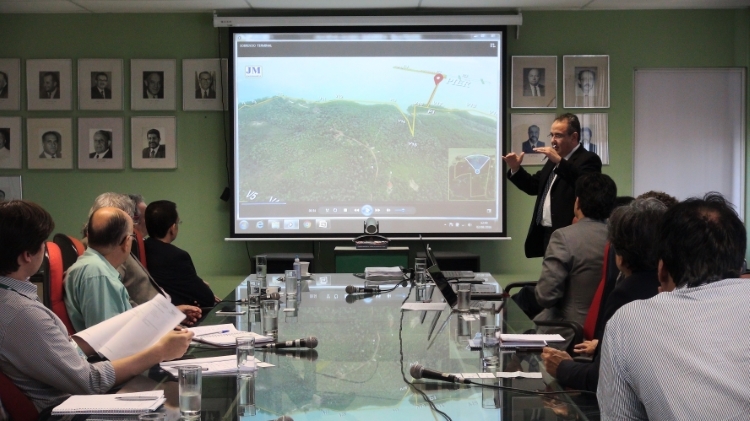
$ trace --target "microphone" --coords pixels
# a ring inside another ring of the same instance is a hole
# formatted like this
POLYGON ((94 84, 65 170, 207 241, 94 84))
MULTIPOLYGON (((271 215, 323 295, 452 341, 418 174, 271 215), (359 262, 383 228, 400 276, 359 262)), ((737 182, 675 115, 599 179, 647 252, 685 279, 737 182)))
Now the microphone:
POLYGON ((435 380, 446 381, 454 383, 459 383, 470 384, 470 380, 461 378, 451 374, 444 373, 424 368, 421 364, 416 364, 410 368, 410 372, 411 376, 415 379, 420 379, 425 378, 435 380))
POLYGON ((348 294, 353 294, 372 293, 376 293, 380 292, 380 290, 378 286, 370 287, 357 287, 350 285, 349 285, 345 288, 345 292, 348 294))
POLYGON ((312 336, 306 338, 289 341, 281 341, 273 343, 262 345, 258 348, 274 349, 289 348, 300 348, 298 347, 314 348, 318 345, 318 341, 316 337, 312 336))
POLYGON ((352 294, 346 295, 345 300, 348 304, 351 304, 359 300, 361 300, 374 297, 375 296, 380 294, 378 293, 366 293, 362 294, 352 294))

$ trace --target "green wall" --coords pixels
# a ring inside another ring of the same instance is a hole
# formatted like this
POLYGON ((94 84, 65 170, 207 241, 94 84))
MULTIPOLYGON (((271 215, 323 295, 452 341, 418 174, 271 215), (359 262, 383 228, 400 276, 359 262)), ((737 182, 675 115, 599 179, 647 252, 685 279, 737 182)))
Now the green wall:
MULTIPOLYGON (((21 116, 25 118, 59 117, 64 118, 121 116, 125 118, 125 139, 130 137, 129 123, 132 116, 177 115, 178 170, 140 171, 130 169, 129 141, 125 149, 125 169, 117 171, 70 170, 58 171, 22 170, 0 170, 0 175, 23 175, 24 198, 40 203, 51 212, 57 222, 57 231, 74 234, 80 230, 93 199, 103 191, 140 192, 149 200, 168 199, 177 202, 183 224, 176 244, 191 252, 199 273, 209 276, 247 274, 250 269, 249 255, 264 252, 314 252, 325 271, 333 271, 333 246, 351 244, 327 242, 224 242, 229 233, 229 206, 218 198, 226 184, 224 117, 220 112, 181 112, 182 95, 178 87, 176 112, 132 112, 127 94, 123 112, 64 111, 60 112, 27 111, 24 93, 20 112, 0 111, 0 116, 21 116)), ((510 29, 508 47, 510 55, 558 55, 558 81, 561 80, 562 55, 593 54, 610 54, 611 100, 609 119, 610 165, 603 169, 616 180, 620 194, 632 194, 633 72, 634 68, 748 66, 750 51, 750 11, 744 10, 684 11, 525 12, 517 38, 514 28, 510 29)), ((125 81, 129 80, 129 58, 178 58, 177 81, 182 79, 180 58, 214 58, 220 55, 218 37, 222 34, 222 56, 226 56, 226 31, 213 28, 210 14, 93 15, 0 15, 0 57, 27 59, 48 58, 71 58, 75 61, 80 58, 124 58, 125 81)), ((475 241, 435 242, 432 247, 438 250, 462 250, 481 254, 483 270, 531 280, 538 274, 540 259, 526 259, 523 255, 523 245, 534 201, 508 184, 508 231, 511 241, 475 241)), ((413 251, 422 248, 416 241, 396 244, 410 246, 413 251)))

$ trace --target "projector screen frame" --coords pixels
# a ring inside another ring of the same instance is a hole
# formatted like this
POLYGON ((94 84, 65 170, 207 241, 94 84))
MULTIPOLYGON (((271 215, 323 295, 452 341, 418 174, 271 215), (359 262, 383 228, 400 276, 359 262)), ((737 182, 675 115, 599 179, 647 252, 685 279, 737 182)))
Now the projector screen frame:
MULTIPOLYGON (((283 230, 270 233, 254 233, 238 232, 237 223, 236 172, 236 127, 235 70, 236 72, 234 36, 238 33, 335 33, 358 32, 390 33, 429 32, 478 32, 489 31, 501 33, 500 41, 502 58, 498 89, 501 89, 498 117, 500 124, 498 152, 504 155, 506 151, 506 140, 508 113, 508 87, 509 55, 507 49, 508 25, 469 25, 465 23, 475 18, 485 23, 490 16, 448 16, 448 20, 462 23, 443 26, 427 25, 418 23, 409 26, 393 25, 366 25, 337 23, 332 26, 323 26, 316 24, 281 28, 271 25, 229 26, 230 55, 229 60, 229 100, 232 105, 231 124, 231 136, 232 142, 230 156, 232 203, 230 226, 230 236, 226 241, 310 241, 335 241, 350 240, 362 233, 356 231, 325 234, 320 232, 304 233, 300 230, 287 232, 283 230)), ((502 225, 502 231, 482 232, 381 232, 391 240, 413 240, 424 239, 447 240, 507 240, 507 181, 502 170, 503 165, 501 159, 496 159, 495 175, 500 191, 498 208, 500 215, 496 222, 502 225)), ((361 221, 368 220, 367 216, 361 215, 361 221)), ((385 16, 377 16, 372 18, 394 18, 385 16)))

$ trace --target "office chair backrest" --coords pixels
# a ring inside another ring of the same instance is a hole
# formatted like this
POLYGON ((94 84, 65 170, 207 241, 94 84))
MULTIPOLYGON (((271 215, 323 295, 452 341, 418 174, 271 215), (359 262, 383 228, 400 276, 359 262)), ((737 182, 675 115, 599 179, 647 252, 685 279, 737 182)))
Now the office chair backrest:
POLYGON ((80 256, 85 252, 86 248, 82 242, 76 238, 71 236, 68 236, 71 242, 74 246, 77 252, 78 256, 80 256))
POLYGON ((49 269, 46 271, 48 282, 48 288, 50 292, 51 309, 62 321, 66 327, 69 335, 76 333, 68 316, 64 301, 64 290, 63 285, 64 275, 62 254, 58 245, 53 242, 47 242, 47 255, 45 259, 49 269))
POLYGON ((134 241, 133 240, 133 245, 131 249, 131 253, 138 259, 143 267, 147 269, 147 264, 145 248, 144 240, 142 235, 139 231, 135 230, 134 233, 136 237, 134 241))
POLYGON ((0 401, 10 417, 11 421, 35 421, 39 416, 38 412, 33 404, 16 386, 7 376, 0 372, 0 401))
POLYGON ((605 245, 601 279, 590 306, 583 327, 583 336, 584 340, 591 340, 594 338, 597 322, 605 295, 605 287, 607 284, 607 280, 609 273, 610 256, 611 246, 609 240, 605 245))
POLYGON ((54 243, 57 244, 60 250, 62 258, 62 267, 64 272, 76 261, 79 255, 78 249, 69 236, 59 233, 54 235, 53 240, 54 243))

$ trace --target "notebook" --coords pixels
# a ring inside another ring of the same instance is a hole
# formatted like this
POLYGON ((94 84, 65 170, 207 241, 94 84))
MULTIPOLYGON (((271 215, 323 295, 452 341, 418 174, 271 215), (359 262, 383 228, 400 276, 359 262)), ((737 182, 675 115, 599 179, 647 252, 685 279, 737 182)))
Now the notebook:
POLYGON ((73 395, 52 410, 52 415, 87 414, 137 414, 155 411, 165 402, 164 391, 161 390, 143 392, 100 395, 73 395))
POLYGON ((255 337, 256 344, 272 342, 273 338, 252 332, 238 331, 233 324, 221 324, 219 325, 212 325, 189 328, 195 335, 192 341, 200 342, 220 347, 235 347, 237 337, 255 337))

